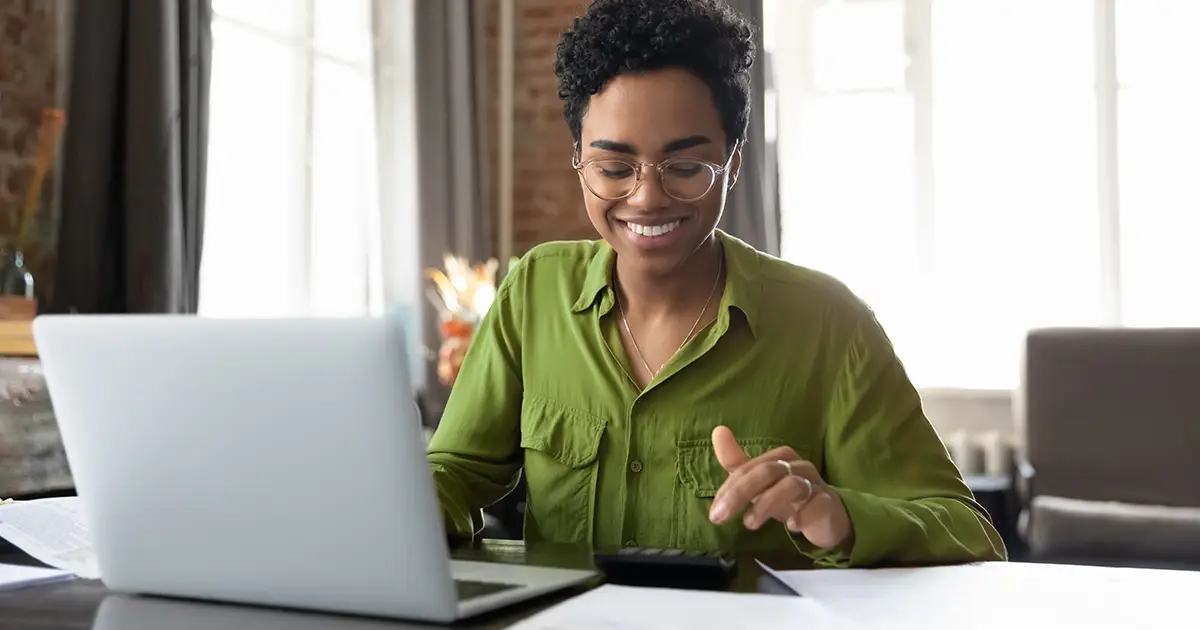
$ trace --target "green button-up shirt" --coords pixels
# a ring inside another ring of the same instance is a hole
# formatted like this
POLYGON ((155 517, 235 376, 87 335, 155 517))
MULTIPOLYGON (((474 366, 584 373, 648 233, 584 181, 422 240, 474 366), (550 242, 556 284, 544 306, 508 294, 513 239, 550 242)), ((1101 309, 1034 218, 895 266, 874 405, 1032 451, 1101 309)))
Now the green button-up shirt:
POLYGON ((716 321, 685 346, 643 391, 634 384, 615 318, 612 273, 615 254, 604 242, 558 242, 535 247, 501 282, 495 302, 476 331, 439 426, 430 444, 429 459, 447 527, 461 535, 472 532, 472 515, 511 491, 523 467, 527 486, 524 538, 589 544, 609 548, 630 544, 703 550, 795 550, 824 565, 845 566, 1005 559, 1004 545, 965 484, 923 411, 918 395, 872 312, 843 285, 826 275, 768 256, 721 232, 727 278, 716 321), (728 426, 751 457, 785 444, 813 463, 843 500, 856 534, 849 551, 821 551, 777 522, 749 532, 738 517, 718 526, 707 518, 713 495, 728 476, 712 451, 711 430, 721 424, 728 426))

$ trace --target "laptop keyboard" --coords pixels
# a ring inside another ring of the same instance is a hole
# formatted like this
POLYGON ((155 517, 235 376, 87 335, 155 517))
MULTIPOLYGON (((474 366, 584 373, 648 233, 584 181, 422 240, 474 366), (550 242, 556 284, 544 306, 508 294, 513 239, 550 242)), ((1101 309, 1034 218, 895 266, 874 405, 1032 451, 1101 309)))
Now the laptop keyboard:
POLYGON ((455 582, 458 600, 462 601, 484 596, 513 589, 520 588, 520 585, 492 582, 487 582, 455 579, 455 582))

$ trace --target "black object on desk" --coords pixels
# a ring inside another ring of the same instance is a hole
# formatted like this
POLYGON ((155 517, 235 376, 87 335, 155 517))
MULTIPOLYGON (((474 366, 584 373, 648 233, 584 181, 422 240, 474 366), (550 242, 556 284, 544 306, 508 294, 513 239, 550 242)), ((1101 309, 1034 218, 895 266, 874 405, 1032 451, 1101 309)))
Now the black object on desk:
POLYGON ((709 590, 726 590, 736 573, 737 565, 735 558, 727 554, 694 552, 677 549, 665 549, 630 547, 614 553, 598 553, 593 556, 595 567, 603 572, 608 583, 635 586, 652 586, 709 590))

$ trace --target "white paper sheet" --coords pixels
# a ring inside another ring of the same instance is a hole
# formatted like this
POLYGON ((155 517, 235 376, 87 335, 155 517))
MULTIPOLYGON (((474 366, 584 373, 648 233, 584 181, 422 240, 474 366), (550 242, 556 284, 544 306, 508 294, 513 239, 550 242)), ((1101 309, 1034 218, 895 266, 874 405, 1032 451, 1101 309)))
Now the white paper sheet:
POLYGON ((66 571, 84 578, 94 579, 99 578, 99 571, 88 531, 82 517, 76 497, 65 497, 16 502, 0 505, 0 536, 34 558, 52 567, 66 571))
POLYGON ((935 630, 943 628, 1010 628, 1030 624, 1047 627, 1128 628, 1150 624, 1159 627, 1183 627, 1194 622, 1192 601, 1200 591, 1200 572, 1107 568, 1091 566, 993 562, 949 567, 900 569, 784 571, 777 574, 805 598, 818 601, 835 614, 859 624, 935 630))
POLYGON ((0 564, 0 592, 75 578, 73 574, 69 572, 52 569, 5 564, 0 564))
POLYGON ((512 626, 509 630, 694 630, 708 628, 727 630, 745 628, 789 628, 832 629, 851 628, 827 610, 816 600, 784 595, 748 594, 604 585, 548 609, 512 626))

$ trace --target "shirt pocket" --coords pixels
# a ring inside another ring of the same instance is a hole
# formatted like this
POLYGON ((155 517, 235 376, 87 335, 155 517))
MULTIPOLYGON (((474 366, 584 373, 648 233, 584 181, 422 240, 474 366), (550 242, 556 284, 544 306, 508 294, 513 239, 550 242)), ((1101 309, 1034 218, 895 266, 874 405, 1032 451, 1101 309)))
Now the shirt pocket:
MULTIPOLYGON (((739 515, 720 525, 713 525, 708 516, 715 494, 730 476, 717 459, 710 439, 681 440, 677 446, 677 474, 673 516, 676 547, 706 551, 772 549, 791 544, 785 530, 769 524, 755 532, 746 530, 739 515)), ((736 441, 751 459, 777 447, 790 445, 784 441, 772 438, 743 438, 736 441)), ((807 450, 792 445, 803 458, 807 450)))
POLYGON ((523 450, 527 492, 524 533, 527 541, 543 540, 574 543, 591 543, 596 496, 597 460, 606 422, 591 414, 571 408, 544 397, 527 397, 523 403, 521 423, 521 446, 523 450))

